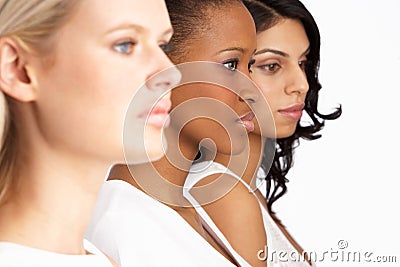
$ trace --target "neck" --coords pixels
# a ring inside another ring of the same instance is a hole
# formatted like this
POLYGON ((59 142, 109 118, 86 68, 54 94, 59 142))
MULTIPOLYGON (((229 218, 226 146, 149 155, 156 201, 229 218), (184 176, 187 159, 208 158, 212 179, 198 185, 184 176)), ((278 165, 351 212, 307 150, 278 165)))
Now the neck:
POLYGON ((159 160, 153 162, 137 165, 114 165, 107 180, 123 180, 143 191, 152 197, 174 208, 181 207, 188 207, 189 203, 182 197, 182 187, 184 184, 190 168, 197 154, 198 150, 197 144, 191 143, 181 136, 178 141, 175 137, 180 134, 172 127, 165 130, 168 143, 168 147, 166 155, 159 160))
POLYGON ((258 168, 260 165, 262 157, 264 142, 265 141, 261 136, 254 134, 250 133, 248 136, 249 143, 248 144, 243 152, 237 155, 228 155, 217 153, 215 161, 225 166, 242 178, 243 180, 253 188, 256 188, 256 176, 258 168))
POLYGON ((42 143, 34 145, 34 149, 26 149, 22 157, 18 158, 19 165, 18 170, 17 184, 7 202, 0 207, 0 241, 17 243, 26 246, 63 254, 86 254, 83 245, 84 233, 90 219, 96 201, 97 195, 105 176, 107 169, 104 165, 74 156, 62 154, 51 149, 42 143))

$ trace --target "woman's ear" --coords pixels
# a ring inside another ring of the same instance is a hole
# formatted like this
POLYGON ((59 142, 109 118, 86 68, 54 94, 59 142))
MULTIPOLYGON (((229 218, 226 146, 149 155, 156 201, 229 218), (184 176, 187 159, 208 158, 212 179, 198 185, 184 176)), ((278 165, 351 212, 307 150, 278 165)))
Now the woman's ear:
POLYGON ((11 38, 5 37, 0 39, 0 88, 5 94, 21 102, 27 102, 34 101, 37 95, 37 91, 31 77, 29 77, 27 62, 28 53, 25 52, 16 41, 11 38))

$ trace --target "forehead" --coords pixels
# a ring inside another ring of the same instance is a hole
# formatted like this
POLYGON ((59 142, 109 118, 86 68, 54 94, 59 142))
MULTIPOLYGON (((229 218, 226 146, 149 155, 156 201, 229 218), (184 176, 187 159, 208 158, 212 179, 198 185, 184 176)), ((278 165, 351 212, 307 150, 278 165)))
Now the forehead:
POLYGON ((71 18, 70 22, 81 29, 91 28, 91 30, 99 31, 103 31, 121 24, 134 24, 149 31, 155 31, 166 30, 170 25, 169 17, 167 11, 164 0, 148 0, 144 1, 134 0, 116 0, 110 1, 88 0, 81 0, 76 11, 71 18))
POLYGON ((272 27, 268 29, 257 34, 257 50, 268 48, 273 48, 284 51, 288 52, 303 53, 309 46, 309 41, 303 25, 300 20, 288 19, 283 19, 272 27))
POLYGON ((202 29, 195 39, 194 45, 202 47, 194 52, 199 53, 209 53, 213 51, 217 52, 229 47, 240 47, 252 54, 256 47, 256 34, 254 22, 250 14, 245 7, 239 3, 235 3, 208 9, 204 23, 204 30, 202 29))
POLYGON ((215 8, 208 8, 206 12, 208 19, 207 21, 210 25, 215 27, 219 25, 223 24, 226 30, 232 29, 239 30, 250 31, 255 30, 255 24, 249 12, 246 7, 242 4, 238 2, 233 2, 227 4, 218 6, 215 8))

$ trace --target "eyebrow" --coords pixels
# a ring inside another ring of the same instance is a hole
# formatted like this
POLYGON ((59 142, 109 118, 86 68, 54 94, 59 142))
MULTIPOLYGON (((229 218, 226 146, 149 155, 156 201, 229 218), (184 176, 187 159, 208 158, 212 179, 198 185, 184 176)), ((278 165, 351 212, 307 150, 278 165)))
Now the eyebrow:
MULTIPOLYGON (((271 53, 284 57, 288 57, 290 56, 286 53, 285 52, 273 49, 266 48, 256 52, 254 55, 255 56, 261 54, 267 53, 271 53)), ((306 55, 310 52, 310 47, 309 47, 301 54, 301 58, 302 57, 306 55)))
POLYGON ((107 30, 106 34, 108 34, 115 31, 120 30, 124 30, 133 29, 138 31, 142 31, 145 29, 141 26, 136 24, 128 23, 121 23, 116 26, 111 28, 112 29, 107 30))
POLYGON ((241 47, 229 47, 231 48, 227 48, 219 51, 217 54, 225 52, 234 51, 238 51, 242 53, 246 52, 245 51, 245 49, 241 47))
POLYGON ((290 56, 286 53, 278 50, 266 48, 256 52, 254 55, 255 56, 261 54, 267 53, 271 53, 281 56, 285 57, 289 57, 290 56))
MULTIPOLYGON (((107 31, 106 34, 108 34, 118 30, 126 30, 133 29, 139 32, 141 32, 145 30, 145 29, 143 26, 131 23, 121 23, 107 31)), ((172 27, 167 29, 159 36, 163 36, 172 35, 174 31, 173 31, 172 27)))
MULTIPOLYGON (((222 53, 232 51, 238 51, 243 54, 245 53, 246 49, 245 49, 241 47, 229 47, 231 48, 227 48, 220 51, 216 53, 216 55, 222 53)), ((255 49, 252 54, 252 58, 255 55, 256 49, 255 49)))

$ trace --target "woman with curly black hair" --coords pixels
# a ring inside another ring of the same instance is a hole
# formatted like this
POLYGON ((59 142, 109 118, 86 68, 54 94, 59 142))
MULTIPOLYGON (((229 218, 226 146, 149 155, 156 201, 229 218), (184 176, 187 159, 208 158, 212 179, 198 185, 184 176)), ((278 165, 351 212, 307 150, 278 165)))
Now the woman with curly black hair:
POLYGON ((279 110, 274 118, 276 123, 277 135, 275 156, 272 165, 266 161, 261 162, 263 169, 268 173, 265 178, 267 182, 267 193, 266 197, 269 211, 272 212, 272 204, 287 192, 286 184, 287 180, 286 176, 293 164, 293 150, 297 147, 300 137, 310 141, 322 137, 319 133, 324 126, 324 120, 333 120, 339 118, 342 112, 341 107, 331 114, 321 114, 318 110, 318 96, 321 86, 318 77, 320 58, 320 36, 318 27, 313 17, 303 4, 297 0, 274 0, 244 1, 255 21, 258 39, 258 46, 255 58, 256 62, 253 68, 252 78, 261 88, 267 98, 279 98, 275 93, 280 85, 281 92, 291 85, 289 79, 290 69, 289 62, 291 54, 286 53, 286 50, 280 51, 280 40, 284 48, 291 49, 302 48, 294 36, 285 31, 291 24, 299 30, 294 29, 294 33, 304 31, 305 37, 309 41, 309 46, 300 51, 298 58, 293 57, 294 64, 298 63, 298 68, 305 73, 308 90, 304 103, 304 110, 302 105, 290 107, 288 111, 279 110), (307 114, 312 122, 307 125, 301 124, 299 120, 302 108, 307 114), (287 39, 278 39, 276 34, 287 39))
MULTIPOLYGON (((287 192, 287 175, 293 164, 293 151, 299 144, 299 139, 314 140, 322 137, 319 132, 323 129, 325 120, 334 120, 340 117, 342 112, 341 106, 329 114, 322 114, 318 109, 319 92, 322 88, 318 76, 320 60, 320 49, 321 39, 318 27, 312 15, 299 0, 262 0, 258 1, 246 0, 244 2, 252 15, 256 25, 258 46, 255 58, 256 62, 254 66, 252 79, 258 84, 267 98, 279 98, 276 94, 284 93, 289 100, 291 94, 295 94, 299 92, 289 90, 295 86, 292 75, 297 75, 291 72, 292 67, 297 69, 300 75, 300 70, 305 74, 308 85, 308 91, 305 97, 303 109, 308 117, 307 123, 303 123, 299 120, 303 103, 299 106, 292 106, 287 109, 277 109, 275 120, 277 132, 276 147, 272 163, 264 159, 261 166, 266 175, 258 178, 266 180, 266 192, 265 196, 268 210, 281 229, 292 242, 298 250, 302 250, 284 228, 272 209, 273 204, 287 192)), ((264 150, 264 154, 269 152, 264 150)))

